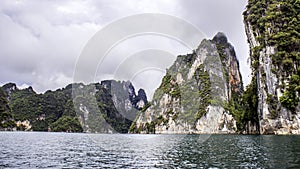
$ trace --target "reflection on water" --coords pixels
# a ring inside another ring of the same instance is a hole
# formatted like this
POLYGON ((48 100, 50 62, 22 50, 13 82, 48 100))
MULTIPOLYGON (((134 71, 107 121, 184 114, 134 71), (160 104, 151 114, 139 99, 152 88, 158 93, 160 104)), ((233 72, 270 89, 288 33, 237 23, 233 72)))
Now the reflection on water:
POLYGON ((235 167, 240 168, 300 168, 300 136, 254 136, 232 135, 126 135, 116 134, 112 135, 106 134, 80 134, 58 133, 14 132, 0 132, 0 168, 231 168, 235 167))

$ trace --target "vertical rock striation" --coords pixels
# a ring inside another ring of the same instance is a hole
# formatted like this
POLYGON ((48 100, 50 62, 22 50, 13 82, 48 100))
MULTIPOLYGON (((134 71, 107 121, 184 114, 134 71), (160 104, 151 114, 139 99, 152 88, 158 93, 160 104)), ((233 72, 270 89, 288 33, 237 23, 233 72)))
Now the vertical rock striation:
POLYGON ((299 15, 300 5, 300 1, 294 0, 281 1, 277 0, 271 1, 264 0, 260 1, 249 0, 247 8, 244 14, 245 29, 250 47, 250 53, 251 65, 253 72, 253 76, 252 85, 256 85, 257 105, 257 110, 261 134, 300 134, 300 106, 299 102, 300 86, 300 55, 299 51, 300 41, 300 31, 299 27, 300 21, 299 15))
POLYGON ((239 64, 235 54, 234 49, 228 42, 226 37, 223 33, 219 33, 211 40, 203 40, 197 49, 190 54, 178 56, 172 67, 168 68, 166 74, 162 80, 160 87, 155 91, 152 102, 146 105, 130 128, 130 132, 135 133, 233 133, 237 132, 236 121, 231 113, 224 107, 229 101, 242 94, 243 88, 241 77, 239 69, 239 64))

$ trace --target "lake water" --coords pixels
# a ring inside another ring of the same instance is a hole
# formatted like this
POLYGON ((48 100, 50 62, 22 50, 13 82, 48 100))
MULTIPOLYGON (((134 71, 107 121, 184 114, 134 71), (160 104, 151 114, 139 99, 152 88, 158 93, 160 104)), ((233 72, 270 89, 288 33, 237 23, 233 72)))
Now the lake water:
POLYGON ((147 135, 95 134, 47 133, 29 132, 0 132, 0 168, 101 168, 300 168, 300 136, 269 136, 235 135, 147 135))

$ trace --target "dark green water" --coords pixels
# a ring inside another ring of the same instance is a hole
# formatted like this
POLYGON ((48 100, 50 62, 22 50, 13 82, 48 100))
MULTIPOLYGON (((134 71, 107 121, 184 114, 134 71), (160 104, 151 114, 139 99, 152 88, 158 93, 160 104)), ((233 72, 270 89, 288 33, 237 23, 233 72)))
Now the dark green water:
POLYGON ((105 134, 78 134, 56 133, 16 132, 0 132, 0 168, 300 168, 300 136, 255 136, 233 135, 123 135, 115 134, 111 135, 105 134))

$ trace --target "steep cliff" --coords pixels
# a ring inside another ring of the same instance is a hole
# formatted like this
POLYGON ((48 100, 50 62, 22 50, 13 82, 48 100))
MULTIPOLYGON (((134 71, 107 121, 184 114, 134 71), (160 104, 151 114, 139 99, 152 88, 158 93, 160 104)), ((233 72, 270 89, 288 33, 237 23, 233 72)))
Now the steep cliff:
MULTIPOLYGON (((85 131, 89 132, 98 133, 113 133, 118 132, 123 133, 127 133, 130 126, 132 122, 135 118, 139 109, 141 109, 140 105, 147 104, 147 100, 146 96, 136 95, 135 90, 133 86, 130 82, 122 82, 111 80, 107 80, 100 83, 90 84, 88 88, 86 87, 73 87, 73 98, 75 110, 80 119, 85 131)), ((140 92, 144 94, 146 92, 140 92)), ((139 89, 142 91, 144 89, 139 89)))
POLYGON ((239 68, 239 64, 235 54, 234 49, 228 42, 226 37, 223 33, 219 33, 211 40, 203 40, 197 49, 190 54, 178 56, 174 64, 167 70, 159 88, 155 91, 152 102, 146 105, 142 110, 140 114, 130 128, 130 132, 135 133, 233 133, 237 132, 237 126, 234 117, 237 114, 232 114, 226 107, 229 103, 240 97, 243 91, 243 87, 239 68))
POLYGON ((249 0, 246 11, 244 13, 244 19, 246 32, 251 51, 250 52, 251 65, 253 72, 252 82, 250 85, 255 91, 252 96, 257 98, 253 104, 253 108, 257 109, 257 113, 260 131, 261 134, 300 134, 300 105, 299 101, 300 87, 300 39, 300 13, 300 0, 288 0, 284 1, 278 0, 263 0, 261 1, 249 0))

